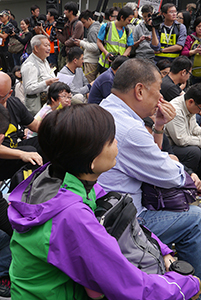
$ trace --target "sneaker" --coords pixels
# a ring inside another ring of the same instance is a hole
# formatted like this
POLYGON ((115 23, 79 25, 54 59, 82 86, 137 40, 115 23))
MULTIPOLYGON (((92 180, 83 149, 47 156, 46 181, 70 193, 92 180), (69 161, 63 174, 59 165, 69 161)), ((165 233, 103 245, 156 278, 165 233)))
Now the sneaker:
POLYGON ((4 277, 0 278, 0 296, 4 297, 8 298, 6 297, 11 297, 10 290, 10 285, 11 285, 10 281, 8 277, 4 277))

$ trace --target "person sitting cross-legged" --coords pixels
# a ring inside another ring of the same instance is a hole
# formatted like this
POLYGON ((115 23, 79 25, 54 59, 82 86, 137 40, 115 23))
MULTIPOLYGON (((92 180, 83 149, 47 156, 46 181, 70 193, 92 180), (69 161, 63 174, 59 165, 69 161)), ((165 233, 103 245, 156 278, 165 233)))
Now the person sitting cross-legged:
POLYGON ((83 58, 83 50, 80 48, 76 46, 71 48, 70 49, 67 56, 68 57, 68 61, 66 65, 61 69, 60 73, 70 76, 73 78, 71 83, 69 83, 70 88, 73 96, 72 99, 84 102, 86 102, 87 98, 87 95, 89 92, 93 83, 93 82, 89 83, 83 72, 82 67, 84 59, 83 58))
POLYGON ((40 122, 34 119, 30 113, 18 98, 11 96, 12 92, 11 85, 11 80, 9 76, 4 72, 0 72, 0 103, 8 110, 10 117, 10 122, 9 127, 5 134, 4 142, 0 146, 0 180, 11 178, 17 170, 18 170, 24 165, 29 162, 34 165, 36 164, 41 165, 43 164, 43 160, 41 156, 36 152, 40 152, 40 148, 38 142, 37 137, 27 140, 24 139, 24 128, 27 127, 33 131, 37 133, 40 122))
POLYGON ((94 82, 92 87, 90 90, 88 99, 88 103, 96 103, 98 104, 105 98, 110 94, 114 78, 115 74, 120 66, 127 60, 129 59, 128 57, 121 55, 123 56, 118 56, 112 63, 110 68, 106 71, 99 75, 94 82))
MULTIPOLYGON (((9 244, 10 246, 10 239, 11 237, 13 232, 12 228, 8 219, 7 212, 8 205, 7 201, 3 198, 1 191, 0 194, 0 297, 10 297, 10 285, 9 270, 11 259, 11 254, 9 244)), ((9 126, 10 121, 10 117, 7 109, 1 104, 0 105, 0 146, 4 139, 4 135, 7 130, 9 126)))
POLYGON ((196 121, 196 114, 200 114, 201 110, 201 103, 200 99, 201 89, 201 83, 197 83, 189 88, 185 94, 175 98, 170 102, 176 110, 176 115, 174 119, 166 125, 166 133, 172 146, 174 152, 182 163, 193 170, 200 178, 201 174, 201 128, 196 121))
POLYGON ((180 95, 184 94, 184 92, 182 88, 184 89, 189 78, 191 74, 192 68, 192 62, 185 56, 179 56, 173 61, 171 65, 169 74, 167 74, 164 78, 163 76, 161 87, 161 93, 163 96, 165 100, 170 101, 176 97, 180 95))
POLYGON ((144 59, 130 59, 123 64, 117 71, 115 76, 111 93, 107 98, 102 101, 100 105, 111 113, 115 119, 116 129, 116 136, 119 152, 117 156, 117 163, 112 169, 100 175, 98 181, 103 188, 107 191, 115 190, 122 193, 130 193, 138 212, 138 221, 155 233, 163 242, 169 245, 174 242, 176 247, 179 258, 187 261, 193 265, 195 269, 195 273, 201 279, 201 262, 200 258, 201 238, 201 211, 199 207, 191 205, 188 211, 180 211, 180 212, 160 210, 154 211, 146 209, 142 204, 142 193, 141 186, 143 182, 166 189, 183 187, 186 181, 186 177, 183 166, 178 162, 171 159, 168 154, 160 150, 162 145, 164 129, 164 125, 173 119, 176 115, 174 107, 168 102, 164 100, 160 92, 160 86, 162 81, 160 73, 157 67, 151 61, 144 59), (144 125, 143 118, 153 115, 156 112, 155 126, 152 137, 144 125))
MULTIPOLYGON (((35 119, 41 122, 47 114, 54 110, 62 108, 66 106, 70 106, 72 97, 70 88, 67 84, 60 82, 56 82, 51 84, 49 89, 48 92, 48 100, 46 104, 44 104, 40 111, 35 115, 34 119, 35 119)), ((27 135, 27 139, 37 135, 37 133, 30 130, 28 130, 27 135)))

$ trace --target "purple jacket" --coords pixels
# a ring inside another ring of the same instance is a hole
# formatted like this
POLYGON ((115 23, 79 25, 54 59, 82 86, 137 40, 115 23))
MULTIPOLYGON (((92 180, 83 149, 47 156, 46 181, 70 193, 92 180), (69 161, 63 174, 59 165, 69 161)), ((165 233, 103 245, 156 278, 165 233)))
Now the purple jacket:
MULTIPOLYGON (((72 175, 67 173, 67 187, 61 188, 59 180, 54 180, 50 177, 44 175, 47 170, 47 165, 40 168, 41 178, 33 184, 31 190, 27 188, 29 184, 33 179, 33 174, 26 180, 21 183, 11 194, 9 198, 11 204, 8 211, 9 218, 13 228, 19 233, 28 232, 32 227, 42 225, 52 218, 52 223, 47 261, 47 265, 52 264, 58 268, 79 284, 102 293, 110 300, 125 300, 144 299, 148 300, 161 299, 169 299, 174 300, 185 299, 189 299, 199 291, 199 281, 192 276, 183 276, 174 272, 168 272, 164 275, 151 274, 149 275, 143 272, 130 263, 122 254, 116 240, 108 234, 103 226, 99 224, 93 212, 89 206, 83 203, 83 198, 86 197, 86 192, 82 183, 72 175), (50 196, 53 190, 54 197, 48 199, 48 192, 50 196), (30 200, 25 202, 28 196, 30 200)), ((97 197, 102 197, 105 193, 99 185, 95 184, 92 194, 97 197)), ((167 246, 162 243, 153 235, 159 243, 164 256, 172 251, 167 246)))

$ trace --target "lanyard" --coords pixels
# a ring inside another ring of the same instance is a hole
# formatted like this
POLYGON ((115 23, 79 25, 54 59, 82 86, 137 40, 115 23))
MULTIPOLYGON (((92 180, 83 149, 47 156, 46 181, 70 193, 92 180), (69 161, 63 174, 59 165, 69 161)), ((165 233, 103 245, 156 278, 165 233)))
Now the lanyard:
POLYGON ((169 37, 167 37, 167 32, 165 27, 164 26, 164 31, 166 39, 167 45, 168 45, 173 31, 173 27, 172 25, 169 35, 169 37))

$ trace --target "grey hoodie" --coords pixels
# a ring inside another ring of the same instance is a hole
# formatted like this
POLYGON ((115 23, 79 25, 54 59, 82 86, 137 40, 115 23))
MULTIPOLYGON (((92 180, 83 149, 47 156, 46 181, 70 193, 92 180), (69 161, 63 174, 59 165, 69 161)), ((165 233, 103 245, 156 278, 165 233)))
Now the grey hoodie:
POLYGON ((84 62, 91 63, 98 63, 98 60, 100 53, 99 49, 97 45, 97 37, 100 27, 100 23, 97 21, 96 21, 89 27, 87 35, 87 39, 83 40, 80 41, 80 46, 84 48, 84 62))
MULTIPOLYGON (((146 40, 142 41, 136 49, 136 56, 137 58, 141 58, 154 59, 155 57, 154 51, 153 50, 150 45, 151 42, 150 42, 146 40)), ((146 36, 151 35, 151 33, 146 27, 144 22, 140 22, 136 27, 134 33, 134 42, 135 42, 139 40, 141 36, 145 35, 146 36)))

